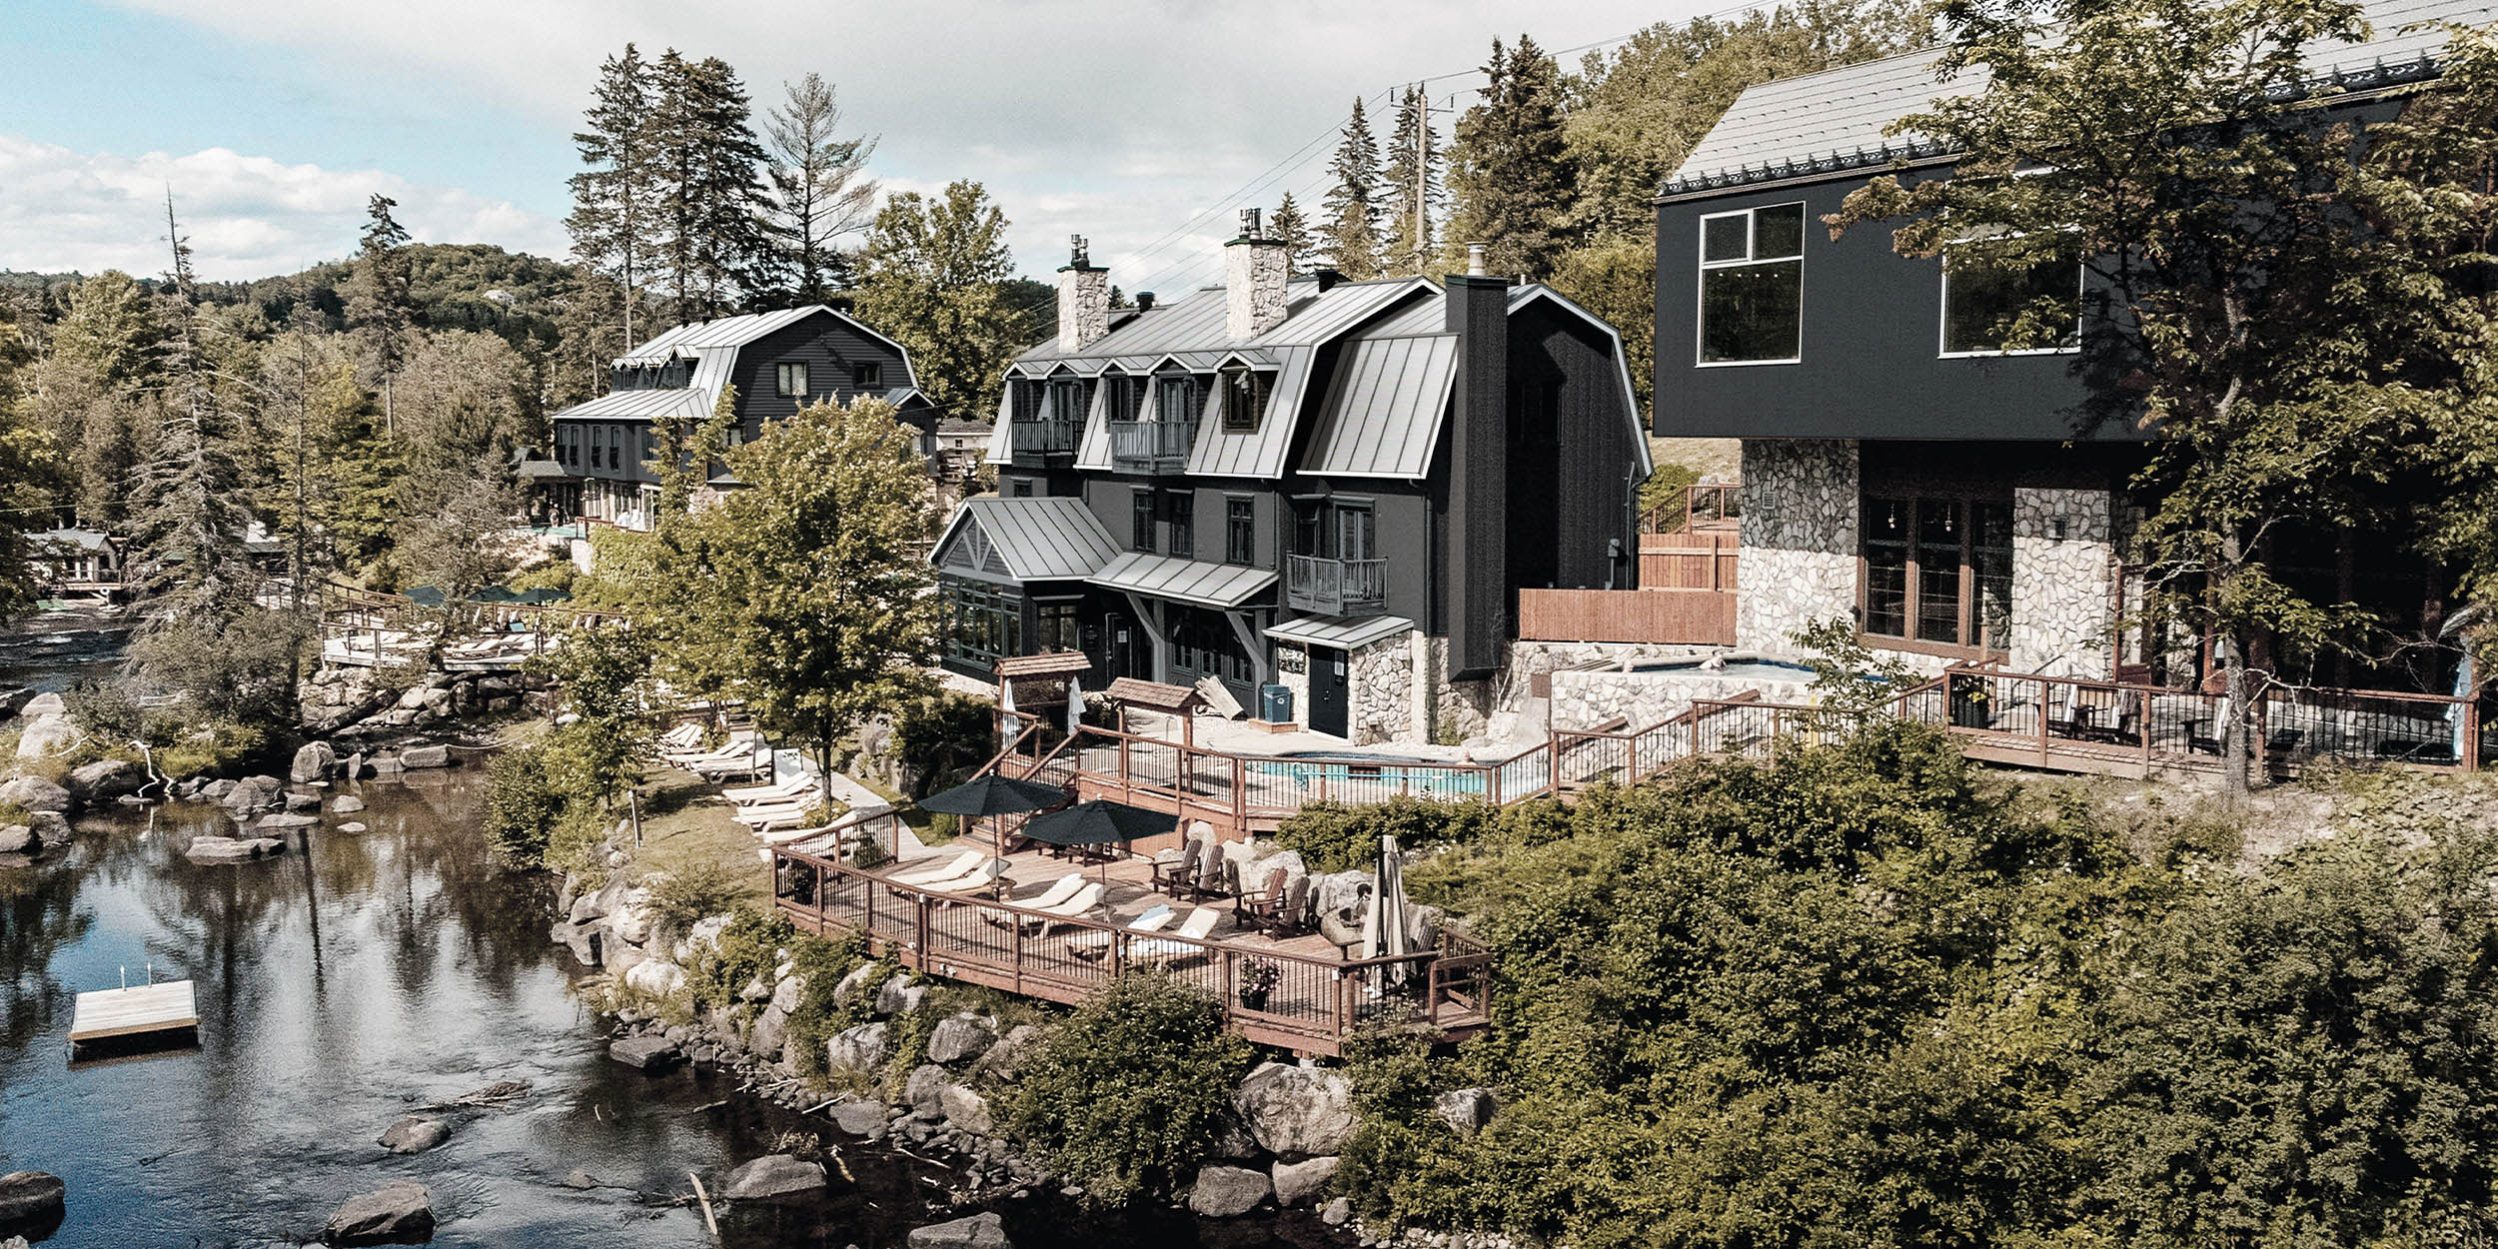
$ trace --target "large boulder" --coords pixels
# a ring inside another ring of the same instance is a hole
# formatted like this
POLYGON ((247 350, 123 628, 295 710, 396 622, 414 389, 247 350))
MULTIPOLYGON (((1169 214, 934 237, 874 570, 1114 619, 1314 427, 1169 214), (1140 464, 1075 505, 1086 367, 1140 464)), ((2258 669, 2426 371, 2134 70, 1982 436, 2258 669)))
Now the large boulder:
POLYGON ((53 714, 42 716, 27 715, 25 728, 21 729, 16 754, 18 758, 29 759, 50 757, 66 753, 75 748, 80 739, 80 733, 65 715, 53 714))
POLYGON ((106 759, 85 764, 69 772, 62 783, 76 801, 85 804, 108 802, 136 791, 148 782, 147 773, 137 764, 123 759, 106 759))
POLYGON ((1295 1163, 1276 1162, 1271 1173, 1274 1196, 1279 1205, 1288 1207, 1306 1204, 1319 1194, 1340 1168, 1341 1158, 1334 1156, 1322 1156, 1295 1163))
POLYGON ((355 1196, 343 1204, 322 1231, 322 1240, 333 1245, 371 1245, 401 1243, 421 1243, 430 1238, 435 1225, 429 1192, 423 1185, 407 1180, 396 1180, 375 1191, 355 1196))
POLYGON ((260 818, 254 827, 262 830, 286 831, 317 826, 321 823, 319 816, 300 813, 271 813, 260 818))
POLYGON ((754 1159, 736 1168, 726 1178, 721 1194, 726 1200, 764 1202, 794 1198, 822 1190, 826 1185, 826 1171, 820 1163, 802 1160, 788 1154, 775 1154, 754 1159))
POLYGON ((882 1101, 863 1099, 835 1102, 829 1113, 836 1126, 849 1135, 879 1139, 888 1129, 889 1117, 882 1101))
POLYGON ((1229 1218, 1247 1214, 1274 1194, 1269 1176, 1264 1172, 1214 1164, 1199 1171, 1189 1197, 1189 1210, 1203 1218, 1229 1218))
POLYGON ((273 778, 249 777, 237 782, 217 800, 227 811, 237 813, 252 812, 277 805, 282 788, 273 778))
POLYGON ((1436 1115, 1461 1137, 1473 1137, 1490 1121, 1496 1107, 1493 1096, 1488 1089, 1476 1087, 1444 1091, 1435 1096, 1433 1108, 1436 1115))
POLYGON ((315 741, 302 746, 294 756, 289 769, 289 780, 296 784, 305 784, 329 778, 336 768, 337 758, 335 749, 325 742, 315 741))
POLYGON ((29 697, 18 709, 20 715, 30 721, 53 716, 62 716, 67 714, 66 701, 60 693, 48 691, 29 697))
POLYGON ((861 965, 845 975, 836 985, 833 994, 835 1005, 846 1006, 860 994, 871 990, 881 965, 873 961, 861 965))
POLYGON ((943 1092, 951 1080, 945 1068, 928 1062, 913 1068, 906 1078, 902 1101, 916 1113, 926 1118, 935 1119, 944 1116, 943 1092))
POLYGON ((43 1171, 15 1171, 0 1177, 0 1229, 22 1224, 44 1223, 59 1219, 65 1211, 65 1184, 56 1176, 43 1171))
POLYGON ((378 1143, 389 1152, 396 1154, 417 1154, 439 1147, 449 1139, 451 1129, 439 1119, 409 1114, 397 1120, 380 1135, 378 1143))
POLYGON ((31 827, 25 824, 0 825, 0 855, 31 855, 41 850, 41 843, 31 827))
POLYGON ((911 1230, 906 1237, 907 1249, 1011 1249, 1011 1243, 1006 1235, 1000 1215, 984 1212, 973 1216, 911 1230))
POLYGON ((667 1070, 678 1064, 684 1055, 678 1043, 657 1034, 620 1039, 610 1044, 609 1054, 612 1059, 636 1068, 654 1073, 667 1070))
POLYGON ((74 798, 70 791, 55 782, 34 776, 21 776, 0 783, 0 805, 12 805, 29 812, 69 812, 74 810, 74 798))
POLYGON ((406 746, 400 753, 400 764, 405 769, 411 770, 443 768, 449 765, 448 747, 443 745, 406 746))
POLYGON ((941 1021, 931 1032, 927 1048, 927 1056, 930 1062, 949 1065, 978 1057, 997 1041, 995 1026, 981 1017, 965 1013, 941 1021))
POLYGON ((624 976, 624 982, 628 988, 654 998, 666 998, 676 993, 685 984, 686 974, 681 966, 659 958, 634 965, 624 976))
POLYGON ((1271 1062, 1259 1065, 1241 1083, 1233 1097, 1234 1108, 1260 1146, 1278 1157, 1292 1159, 1337 1154, 1355 1124, 1350 1084, 1340 1072, 1271 1062))
POLYGON ((636 886, 625 890, 613 904, 607 917, 607 926, 621 941, 637 946, 649 943, 654 929, 654 895, 648 887, 636 886))
POLYGON ((877 1022, 854 1026, 838 1033, 827 1041, 827 1059, 831 1070, 870 1075, 881 1068, 891 1054, 890 1027, 885 1023, 877 1022))
POLYGON ((1010 1030, 981 1055, 971 1068, 974 1076, 991 1085, 1012 1083, 1020 1078, 1025 1064, 1038 1052, 1043 1038, 1037 1025, 1021 1024, 1010 1030))
POLYGON ((767 1005, 756 1017, 747 1039, 748 1046, 757 1056, 768 1061, 778 1060, 782 1056, 787 1036, 787 1014, 775 1006, 767 1005))
POLYGON ((266 837, 241 838, 212 835, 202 835, 193 838, 183 853, 195 863, 210 864, 238 863, 261 859, 281 852, 284 844, 277 839, 266 837))
POLYGON ((914 984, 908 973, 897 973, 885 982, 878 990, 874 1006, 875 1013, 881 1016, 891 1016, 912 1013, 919 1009, 926 996, 926 986, 914 984))
POLYGON ((977 1136, 988 1136, 995 1132, 996 1126, 993 1113, 986 1099, 979 1094, 959 1084, 947 1083, 940 1091, 940 1101, 947 1123, 959 1130, 977 1136))

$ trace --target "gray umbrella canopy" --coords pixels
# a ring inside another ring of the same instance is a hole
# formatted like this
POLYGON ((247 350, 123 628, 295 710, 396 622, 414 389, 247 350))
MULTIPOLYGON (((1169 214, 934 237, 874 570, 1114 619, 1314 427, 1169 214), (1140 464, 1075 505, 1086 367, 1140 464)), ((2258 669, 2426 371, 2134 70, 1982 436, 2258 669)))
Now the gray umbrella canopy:
POLYGON ((1022 829, 1023 835, 1037 841, 1063 846, 1084 846, 1126 842, 1174 831, 1178 817, 1097 798, 1059 811, 1035 817, 1022 829))
POLYGON ((923 809, 935 812, 975 817, 1013 814, 1041 810, 1064 802, 1068 794, 1060 787, 988 774, 931 796, 917 804, 923 809))

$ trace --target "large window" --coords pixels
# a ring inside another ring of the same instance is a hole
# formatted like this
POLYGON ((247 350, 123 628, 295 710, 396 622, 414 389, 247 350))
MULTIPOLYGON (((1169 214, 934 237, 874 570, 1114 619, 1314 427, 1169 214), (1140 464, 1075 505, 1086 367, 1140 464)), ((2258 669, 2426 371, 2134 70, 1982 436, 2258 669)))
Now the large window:
POLYGON ((1063 424, 1079 423, 1086 419, 1090 400, 1089 381, 1074 377, 1060 377, 1052 379, 1049 385, 1049 410, 1046 419, 1063 424))
POLYGON ((1169 535, 1169 555, 1189 560, 1194 557, 1193 494, 1183 491, 1165 496, 1169 535))
POLYGON ((1021 597, 1007 590, 985 584, 949 578, 942 583, 945 612, 945 653, 948 658, 987 667, 1001 658, 1021 654, 1021 597))
POLYGON ((1139 488, 1132 493, 1132 516, 1131 549, 1140 552, 1152 552, 1156 550, 1155 535, 1155 510, 1153 492, 1139 488))
POLYGON ((1078 619, 1079 600, 1040 601, 1036 605, 1037 635, 1034 641, 1035 653, 1050 651, 1069 651, 1081 649, 1078 619))
POLYGON ((805 398, 809 391, 809 365, 804 361, 785 361, 775 364, 776 392, 781 397, 805 398))
POLYGON ((869 361, 853 364, 853 389, 865 391, 873 391, 881 388, 883 384, 881 362, 869 361))
POLYGON ((1244 367, 1234 367, 1222 371, 1221 380, 1223 391, 1223 412, 1222 427, 1225 432, 1255 432, 1259 426, 1265 404, 1268 387, 1265 375, 1244 367))
POLYGON ((1863 632, 1869 635, 1975 652, 2003 651, 2009 647, 2012 546, 2009 503, 1970 498, 1869 496, 1863 502, 1863 632))
POLYGON ((2081 295, 2081 267, 2075 260, 2053 260, 2022 268, 2005 268, 1957 260, 1946 250, 1942 277, 1941 354, 1951 356, 2052 353, 2077 349, 2081 295))
POLYGON ((1798 203, 1704 216, 1700 222, 1700 270, 1698 355, 1700 364, 1791 363, 1799 360, 1804 206, 1798 203))
POLYGON ((1254 549, 1255 509, 1254 500, 1249 498, 1230 497, 1226 501, 1225 557, 1228 563, 1246 565, 1254 563, 1254 549))

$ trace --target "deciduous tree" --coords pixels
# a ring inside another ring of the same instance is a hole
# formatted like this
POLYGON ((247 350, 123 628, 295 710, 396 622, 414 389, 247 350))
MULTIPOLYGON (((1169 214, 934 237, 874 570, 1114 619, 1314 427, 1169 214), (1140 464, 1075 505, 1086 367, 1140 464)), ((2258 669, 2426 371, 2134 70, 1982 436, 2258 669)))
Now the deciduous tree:
POLYGON ((1026 343, 1024 321, 1006 299, 1013 263, 1004 236, 1007 220, 978 182, 956 181, 934 199, 910 191, 891 195, 872 225, 860 261, 859 314, 910 350, 919 386, 940 409, 957 418, 981 419, 995 409, 1005 366, 1026 343))

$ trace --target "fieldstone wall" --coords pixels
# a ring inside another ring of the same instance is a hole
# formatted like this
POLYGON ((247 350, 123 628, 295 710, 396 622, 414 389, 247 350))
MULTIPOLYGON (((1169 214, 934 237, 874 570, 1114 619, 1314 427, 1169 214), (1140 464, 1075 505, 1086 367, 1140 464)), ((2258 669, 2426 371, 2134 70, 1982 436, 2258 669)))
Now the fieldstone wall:
POLYGON ((2115 658, 2110 646, 2116 624, 2115 601, 2117 566, 2112 495, 2106 490, 2021 488, 2014 490, 2012 623, 2008 662, 2014 670, 2103 679, 2113 677, 2115 658))
POLYGON ((1557 728, 1587 728, 1622 718, 1630 729, 1642 729, 1687 711, 1695 700, 1728 700, 1756 690, 1764 702, 1797 704, 1807 700, 1810 679, 1782 680, 1721 676, 1698 671, 1667 673, 1637 673, 1614 670, 1557 671, 1552 680, 1553 722, 1557 728))
POLYGON ((1291 700, 1291 711, 1294 722, 1306 726, 1310 712, 1309 703, 1310 694, 1309 677, 1311 662, 1308 648, 1302 644, 1279 642, 1276 647, 1276 674, 1273 680, 1287 689, 1291 700))
POLYGON ((1413 722, 1413 684, 1416 678, 1413 649, 1409 643, 1410 629, 1353 651, 1349 658, 1349 729, 1354 745, 1418 741, 1421 737, 1413 722))
POLYGON ((1793 653, 1793 634, 1814 622, 1851 615, 1856 601, 1860 479, 1858 443, 1848 440, 1745 440, 1742 445, 1742 519, 1736 637, 1738 648, 1769 653, 1793 653))

